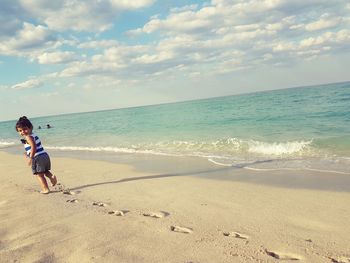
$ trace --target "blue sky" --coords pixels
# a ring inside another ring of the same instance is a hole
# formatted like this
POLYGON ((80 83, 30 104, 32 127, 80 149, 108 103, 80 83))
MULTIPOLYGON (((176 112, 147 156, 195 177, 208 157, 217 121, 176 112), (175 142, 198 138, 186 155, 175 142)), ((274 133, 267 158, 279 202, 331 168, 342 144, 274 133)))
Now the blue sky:
POLYGON ((117 108, 170 102, 316 84, 349 81, 350 51, 350 2, 346 0, 327 1, 323 0, 214 0, 210 1, 102 0, 81 1, 73 0, 0 0, 0 120, 15 119, 23 115, 31 117, 117 108))

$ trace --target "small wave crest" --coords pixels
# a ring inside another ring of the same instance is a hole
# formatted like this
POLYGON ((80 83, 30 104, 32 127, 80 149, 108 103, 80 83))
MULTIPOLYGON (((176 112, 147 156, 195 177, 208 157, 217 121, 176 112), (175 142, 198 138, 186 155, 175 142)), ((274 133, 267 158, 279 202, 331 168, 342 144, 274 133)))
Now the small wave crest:
POLYGON ((221 166, 232 167, 233 165, 234 164, 225 163, 216 161, 211 158, 208 158, 208 161, 217 165, 221 166))
POLYGON ((9 147, 15 145, 15 142, 10 142, 2 140, 0 140, 0 148, 4 148, 9 147))
POLYGON ((271 143, 249 140, 242 140, 230 138, 229 140, 208 141, 204 142, 186 141, 175 141, 151 143, 131 143, 123 145, 106 147, 98 146, 48 146, 44 147, 49 150, 87 152, 106 153, 137 154, 143 154, 163 156, 184 157, 198 157, 203 158, 216 165, 228 167, 241 168, 256 171, 269 171, 288 170, 295 171, 299 170, 321 172, 344 174, 349 174, 348 163, 350 159, 324 155, 315 149, 312 141, 275 142, 271 143))
POLYGON ((249 147, 248 151, 252 153, 255 153, 269 155, 289 155, 297 153, 301 153, 304 150, 308 149, 312 142, 312 140, 310 141, 296 141, 279 143, 275 142, 274 143, 270 143, 255 141, 251 141, 248 143, 249 147))
POLYGON ((306 141, 300 140, 302 141, 272 142, 265 142, 253 140, 245 140, 234 138, 227 138, 214 141, 202 141, 198 142, 194 141, 183 141, 161 142, 150 145, 143 145, 155 149, 178 151, 184 153, 192 153, 208 157, 208 155, 223 156, 221 157, 227 156, 248 155, 254 154, 268 156, 281 156, 310 153, 310 147, 312 143, 312 140, 306 141))
POLYGON ((208 157, 208 161, 216 165, 220 166, 238 168, 244 169, 256 172, 284 171, 299 171, 312 172, 333 174, 346 175, 350 175, 350 171, 347 164, 340 164, 338 160, 334 160, 328 159, 329 160, 307 159, 271 159, 240 162, 236 160, 225 160, 225 162, 222 160, 218 161, 208 157))
POLYGON ((278 157, 282 157, 307 154, 312 141, 275 142, 271 143, 252 140, 242 140, 235 138, 227 138, 229 139, 224 139, 209 141, 179 141, 181 140, 140 143, 126 145, 100 146, 48 146, 47 149, 66 151, 79 151, 102 152, 127 153, 136 153, 173 156, 193 156, 209 158, 222 159, 234 157, 243 157, 244 159, 248 156, 261 156, 265 157, 269 156, 278 157))
POLYGON ((150 150, 140 150, 129 148, 108 147, 97 147, 71 146, 47 146, 44 148, 48 149, 62 151, 77 151, 98 152, 102 152, 123 153, 140 153, 145 154, 164 155, 169 155, 165 153, 162 153, 150 150))

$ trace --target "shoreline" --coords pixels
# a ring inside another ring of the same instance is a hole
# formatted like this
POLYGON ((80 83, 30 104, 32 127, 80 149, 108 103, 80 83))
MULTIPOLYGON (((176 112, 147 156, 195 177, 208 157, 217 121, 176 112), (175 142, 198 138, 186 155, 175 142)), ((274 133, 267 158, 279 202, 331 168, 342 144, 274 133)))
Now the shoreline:
POLYGON ((39 261, 62 262, 159 262, 277 262, 282 259, 304 262, 346 262, 350 260, 347 244, 350 244, 350 233, 348 202, 350 195, 348 191, 336 191, 289 187, 272 186, 263 182, 270 173, 257 173, 241 169, 231 170, 235 180, 213 180, 212 175, 226 177, 230 175, 224 169, 209 173, 194 174, 202 168, 191 162, 175 169, 176 160, 171 167, 166 163, 158 163, 158 169, 163 169, 167 173, 156 173, 136 166, 121 163, 117 164, 104 161, 71 159, 53 156, 53 172, 65 189, 74 194, 63 194, 58 188, 47 196, 39 195, 37 183, 20 156, 0 152, 0 171, 2 175, 0 184, 1 208, 1 245, 0 256, 6 261, 34 262, 39 261), (237 179, 241 178, 255 178, 254 183, 237 179), (125 216, 116 216, 116 211, 122 211, 125 216), (189 166, 196 169, 188 171, 189 166), (187 169, 186 175, 180 173, 187 169))
MULTIPOLYGON (((123 153, 96 152, 81 151, 83 152, 67 151, 49 150, 50 158, 67 158, 76 160, 97 161, 105 162, 115 164, 120 164, 132 166, 135 171, 143 173, 161 174, 165 175, 182 176, 190 175, 196 177, 213 180, 233 181, 284 188, 299 189, 304 189, 341 192, 350 192, 350 172, 344 172, 327 170, 296 168, 285 168, 282 164, 278 164, 279 160, 274 160, 260 161, 249 163, 244 162, 233 165, 222 166, 210 161, 206 158, 202 158, 197 156, 167 156, 147 154, 123 153), (276 167, 271 169, 270 164, 277 161, 276 167)), ((19 146, 0 149, 0 153, 3 152, 19 156, 23 149, 19 146)))

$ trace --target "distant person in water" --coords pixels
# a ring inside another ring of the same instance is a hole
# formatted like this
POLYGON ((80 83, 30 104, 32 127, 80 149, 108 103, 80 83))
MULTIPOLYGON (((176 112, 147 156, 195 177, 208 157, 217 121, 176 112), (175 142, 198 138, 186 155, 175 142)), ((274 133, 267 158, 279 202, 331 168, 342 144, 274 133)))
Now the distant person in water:
POLYGON ((52 128, 53 127, 49 124, 46 125, 48 129, 52 128))
POLYGON ((38 129, 41 129, 41 126, 38 126, 38 129))
POLYGON ((57 182, 57 177, 50 172, 51 167, 50 158, 48 154, 44 149, 38 136, 33 133, 33 126, 31 122, 26 118, 28 117, 23 116, 17 121, 16 126, 16 130, 23 138, 21 140, 24 146, 26 152, 25 154, 28 159, 28 164, 31 168, 33 173, 38 179, 42 194, 47 194, 50 192, 45 176, 48 177, 52 185, 55 186, 57 182))

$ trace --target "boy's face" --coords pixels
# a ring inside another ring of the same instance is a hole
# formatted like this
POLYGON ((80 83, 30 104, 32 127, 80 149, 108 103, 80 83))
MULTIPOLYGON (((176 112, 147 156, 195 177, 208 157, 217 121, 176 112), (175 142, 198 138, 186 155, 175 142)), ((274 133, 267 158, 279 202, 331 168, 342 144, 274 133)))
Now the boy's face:
POLYGON ((30 135, 32 131, 33 130, 27 127, 22 127, 24 128, 17 128, 17 131, 20 135, 25 137, 26 136, 30 135))

